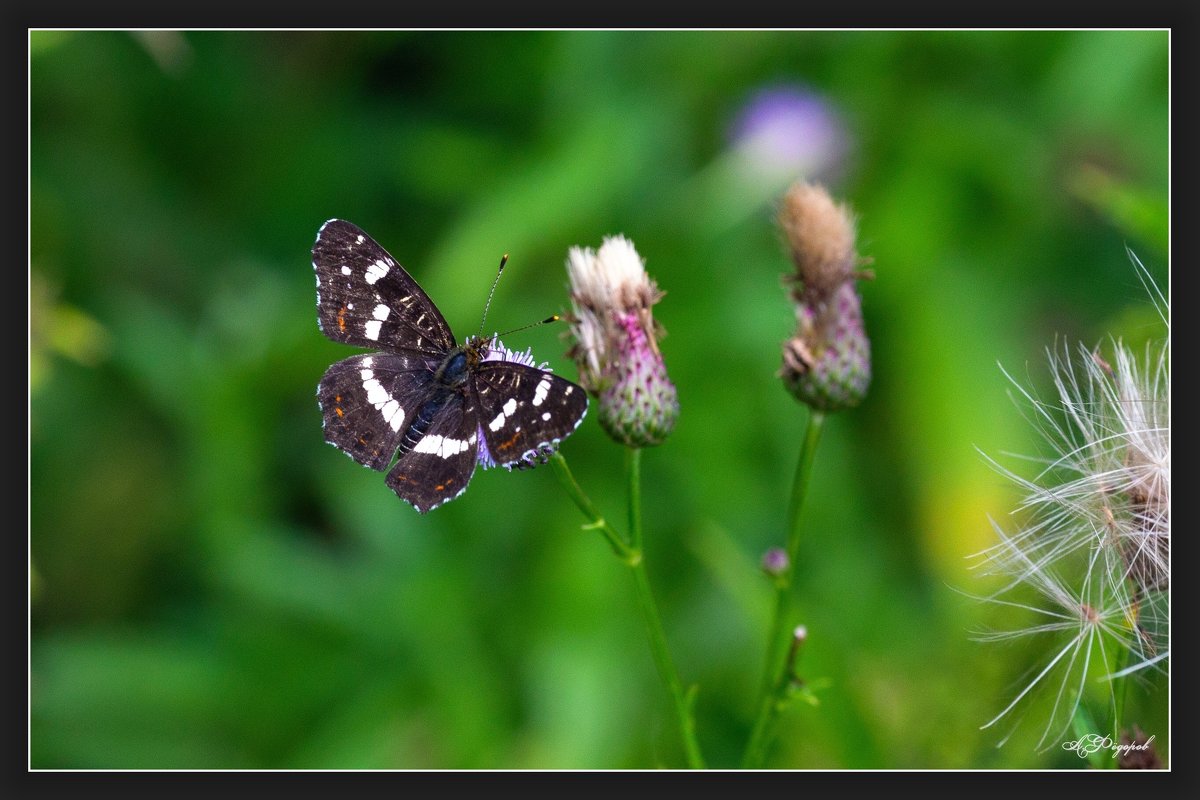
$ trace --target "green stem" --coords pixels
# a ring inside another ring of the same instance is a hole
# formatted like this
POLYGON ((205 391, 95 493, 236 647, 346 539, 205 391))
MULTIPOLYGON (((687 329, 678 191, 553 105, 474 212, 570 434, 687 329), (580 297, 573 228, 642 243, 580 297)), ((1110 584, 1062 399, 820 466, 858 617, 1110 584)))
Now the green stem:
POLYGON ((811 412, 795 475, 789 509, 789 528, 787 542, 787 567, 776 580, 774 609, 767 642, 767 651, 759 705, 754 726, 744 754, 742 766, 746 768, 760 768, 765 758, 773 724, 783 701, 789 682, 787 656, 789 639, 793 638, 787 620, 790 593, 800 541, 800 520, 816 450, 825 418, 825 413, 815 410, 811 412))
POLYGON ((564 488, 590 523, 584 527, 598 529, 606 538, 618 558, 632 570, 635 582, 637 600, 646 626, 652 654, 659 672, 672 697, 689 766, 694 769, 703 769, 705 765, 697 740, 692 712, 692 693, 685 692, 669 653, 664 629, 651 591, 642 548, 640 450, 630 447, 628 454, 629 519, 632 538, 631 544, 603 518, 574 478, 564 457, 558 452, 550 459, 564 488))
POLYGON ((564 457, 559 453, 555 453, 550 460, 561 483, 573 501, 589 521, 585 528, 599 530, 606 538, 616 556, 628 565, 632 566, 635 560, 641 560, 640 548, 636 553, 618 532, 601 516, 575 479, 564 457))
MULTIPOLYGON (((1120 742, 1128 689, 1128 675, 1124 675, 1113 680, 1113 708, 1112 737, 1114 742, 1120 742)), ((1141 606, 1144 600, 1139 589, 1135 585, 1132 590, 1135 598, 1130 623, 1132 629, 1130 634, 1134 637, 1140 637, 1143 632, 1140 624, 1141 614, 1141 606)), ((1114 673, 1120 673, 1128 665, 1131 655, 1131 649, 1117 645, 1114 649, 1117 653, 1110 671, 1114 673)), ((1111 760, 1113 769, 1118 766, 1116 757, 1111 760)))
MULTIPOLYGON (((703 769, 705 765, 696 736, 689 694, 685 692, 669 652, 665 632, 651 589, 644 558, 638 558, 631 566, 635 581, 637 601, 642 611, 653 656, 661 678, 671 694, 689 766, 693 769, 703 769)), ((641 506, 640 448, 630 447, 627 451, 627 466, 630 528, 632 549, 639 554, 643 553, 641 506)))
MULTIPOLYGON (((1126 697, 1127 675, 1112 680, 1117 684, 1113 688, 1113 712, 1112 737, 1114 742, 1120 742, 1126 697)), ((1116 668, 1113 672, 1118 672, 1127 665, 1128 657, 1128 650, 1122 649, 1116 660, 1116 668)))

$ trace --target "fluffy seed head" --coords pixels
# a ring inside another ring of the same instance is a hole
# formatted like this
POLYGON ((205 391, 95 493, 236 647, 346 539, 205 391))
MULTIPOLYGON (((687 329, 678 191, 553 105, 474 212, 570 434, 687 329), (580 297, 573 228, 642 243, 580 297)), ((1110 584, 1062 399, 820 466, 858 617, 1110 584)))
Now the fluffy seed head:
POLYGON ((778 213, 778 223, 784 235, 797 270, 794 280, 794 296, 799 301, 804 292, 828 295, 851 278, 857 265, 855 224, 848 208, 843 204, 836 204, 825 188, 819 185, 800 182, 793 185, 785 194, 778 213))
MULTIPOLYGON (((1012 534, 993 523, 1000 542, 978 555, 981 572, 1003 578, 1002 587, 983 599, 997 605, 1023 609, 1037 621, 1031 625, 988 634, 987 639, 1041 638, 1050 646, 1048 661, 1030 671, 1032 678, 986 728, 1015 713, 1037 689, 1054 699, 1039 743, 1051 747, 1069 727, 1080 703, 1103 688, 1108 697, 1098 699, 1097 708, 1114 707, 1113 679, 1165 668, 1170 652, 1170 339, 1150 343, 1140 356, 1118 339, 1108 344, 1106 356, 1087 346, 1048 351, 1054 396, 1046 401, 1012 380, 1050 456, 1032 460, 1041 467, 1031 478, 992 462, 1023 491, 1024 498, 1016 510, 1012 534)), ((1166 323, 1165 302, 1147 279, 1166 323)))

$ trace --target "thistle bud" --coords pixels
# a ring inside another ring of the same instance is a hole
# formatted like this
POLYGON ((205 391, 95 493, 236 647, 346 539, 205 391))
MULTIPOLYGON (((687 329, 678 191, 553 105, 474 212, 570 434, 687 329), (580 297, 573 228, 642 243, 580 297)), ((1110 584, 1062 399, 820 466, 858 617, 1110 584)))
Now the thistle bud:
POLYGON ((568 253, 567 268, 570 280, 572 308, 570 332, 574 342, 568 354, 576 361, 582 386, 599 400, 599 421, 611 438, 627 446, 642 447, 660 444, 672 430, 679 411, 676 389, 668 376, 657 340, 663 333, 652 315, 652 308, 664 295, 645 271, 643 261, 628 238, 607 236, 598 251, 573 246, 568 253))
POLYGON ((848 207, 836 204, 823 187, 799 182, 786 192, 778 218, 797 271, 785 279, 789 284, 797 321, 796 332, 783 344, 783 364, 780 374, 787 389, 798 399, 819 411, 835 411, 859 405, 870 383, 870 345, 863 323, 860 298, 855 285, 861 260, 855 249, 856 230, 848 207))
POLYGON ((786 551, 782 548, 778 547, 772 547, 763 554, 761 561, 761 566, 763 570, 769 577, 776 578, 785 574, 790 564, 789 558, 786 551))

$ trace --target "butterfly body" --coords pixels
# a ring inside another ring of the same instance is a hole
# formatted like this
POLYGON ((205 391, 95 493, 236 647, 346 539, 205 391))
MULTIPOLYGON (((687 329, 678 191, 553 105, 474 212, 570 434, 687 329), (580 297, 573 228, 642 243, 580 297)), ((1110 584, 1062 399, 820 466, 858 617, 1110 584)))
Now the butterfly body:
POLYGON ((313 264, 317 279, 319 328, 332 340, 379 350, 334 362, 319 383, 317 395, 324 419, 325 438, 356 461, 378 471, 390 469, 385 480, 395 493, 423 513, 463 494, 478 463, 518 468, 539 464, 581 421, 587 408, 586 393, 575 384, 513 356, 492 339, 470 337, 460 346, 435 304, 395 260, 359 228, 343 220, 331 220, 322 226, 313 249, 313 264))

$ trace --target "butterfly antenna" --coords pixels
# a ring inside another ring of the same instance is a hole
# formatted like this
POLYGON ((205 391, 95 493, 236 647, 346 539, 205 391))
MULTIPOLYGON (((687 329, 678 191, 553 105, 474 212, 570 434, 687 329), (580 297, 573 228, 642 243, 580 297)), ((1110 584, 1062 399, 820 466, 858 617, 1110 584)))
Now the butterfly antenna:
POLYGON ((482 338, 487 316, 498 282, 507 262, 509 256, 506 252, 502 257, 485 305, 477 338, 482 338))
POLYGON ((560 321, 563 317, 557 313, 545 319, 497 334, 495 338, 497 338, 538 326, 555 322, 560 321))

